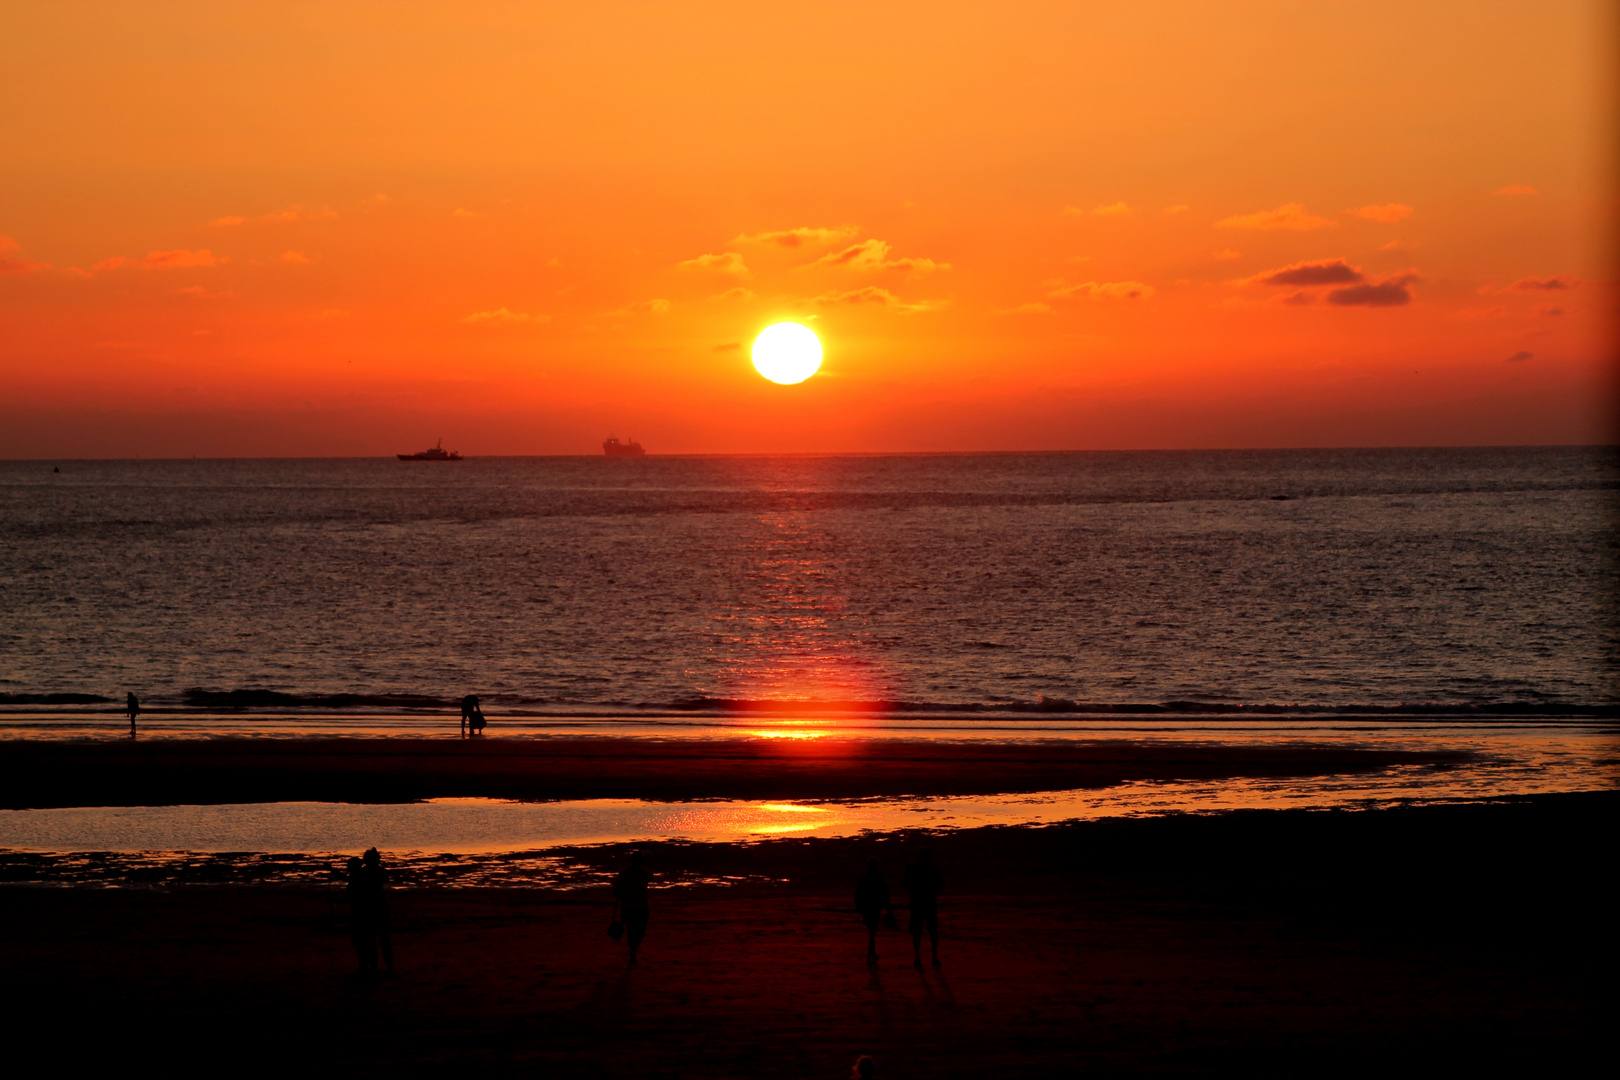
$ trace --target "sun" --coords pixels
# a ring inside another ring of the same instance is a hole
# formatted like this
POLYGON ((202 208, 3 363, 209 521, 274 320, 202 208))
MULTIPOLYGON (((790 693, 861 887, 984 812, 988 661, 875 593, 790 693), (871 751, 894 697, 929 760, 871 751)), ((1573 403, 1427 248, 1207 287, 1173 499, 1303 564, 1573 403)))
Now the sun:
POLYGON ((758 335, 752 347, 752 357, 755 368, 763 377, 778 384, 789 385, 801 383, 816 373, 822 362, 822 346, 815 333, 805 326, 794 322, 781 322, 769 326, 758 335))

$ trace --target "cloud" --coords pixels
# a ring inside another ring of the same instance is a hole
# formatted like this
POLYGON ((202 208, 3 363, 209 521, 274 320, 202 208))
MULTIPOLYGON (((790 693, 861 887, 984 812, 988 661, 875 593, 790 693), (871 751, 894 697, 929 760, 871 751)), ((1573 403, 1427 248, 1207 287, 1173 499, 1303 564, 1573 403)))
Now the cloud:
POLYGON ((770 244, 786 248, 797 248, 823 245, 840 241, 856 235, 860 230, 854 226, 842 225, 834 227, 800 227, 791 229, 740 235, 733 239, 732 243, 747 243, 770 244))
POLYGON ((1038 302, 1030 302, 1012 308, 1002 309, 997 313, 1004 314, 1052 314, 1054 309, 1046 304, 1038 302))
POLYGON ((860 289, 824 294, 815 298, 813 302, 822 306, 830 306, 846 304, 874 304, 890 307, 901 313, 911 314, 936 310, 946 305, 944 301, 929 300, 907 303, 886 289, 874 286, 867 286, 860 289))
POLYGON ((1376 283, 1364 283, 1333 290, 1327 294, 1327 302, 1333 305, 1382 307, 1401 306, 1411 303, 1412 295, 1407 286, 1418 279, 1416 274, 1408 273, 1386 279, 1376 283))
POLYGON ((192 296, 198 299, 221 299, 235 297, 235 293, 228 290, 210 290, 200 285, 191 285, 174 290, 176 294, 192 296))
POLYGON ((1301 203, 1289 203, 1272 210, 1261 211, 1246 215, 1232 216, 1216 222, 1214 227, 1261 230, 1283 230, 1306 231, 1337 226, 1337 222, 1310 214, 1301 203))
POLYGON ((1505 358, 1504 362, 1511 363, 1518 363, 1527 361, 1533 359, 1534 353, 1524 350, 1520 350, 1505 358))
POLYGON ((1346 210, 1346 214, 1381 223, 1390 224, 1399 222, 1413 213, 1413 207, 1396 203, 1372 205, 1346 210))
POLYGON ((849 246, 839 251, 828 254, 814 261, 810 266, 839 265, 863 271, 892 270, 926 272, 951 269, 949 264, 939 263, 927 258, 907 257, 889 260, 890 246, 884 241, 873 238, 849 246))
POLYGON ((504 307, 492 310, 475 312, 459 320, 467 324, 487 326, 522 324, 542 324, 550 321, 550 316, 514 312, 504 307))
POLYGON ((7 236, 0 236, 0 275, 22 275, 50 268, 49 264, 37 263, 19 256, 7 255, 2 253, 20 251, 20 246, 16 240, 7 236))
POLYGON ((1168 215, 1178 214, 1188 212, 1190 208, 1187 204, 1175 204, 1163 208, 1162 213, 1168 215))
POLYGON ((278 260, 285 263, 296 265, 306 265, 311 263, 313 259, 304 253, 294 250, 288 250, 278 256, 278 260))
MULTIPOLYGON (((178 249, 166 251, 154 251, 149 253, 141 260, 140 265, 143 270, 158 270, 199 267, 213 267, 226 261, 225 257, 217 257, 208 249, 191 250, 178 249)), ((117 259, 110 259, 96 265, 95 269, 112 269, 124 264, 127 260, 117 259)))
POLYGON ((1315 299, 1314 294, 1309 293, 1302 291, 1298 291, 1282 298, 1279 302, 1286 305, 1294 306, 1307 305, 1313 303, 1315 299))
POLYGON ((1524 184, 1509 184, 1495 191, 1494 194, 1505 196, 1531 196, 1539 194, 1538 190, 1533 186, 1524 184))
POLYGON ((92 265, 91 272, 101 272, 115 270, 130 264, 131 260, 121 256, 113 256, 99 261, 92 265))
POLYGON ((1098 216, 1124 216, 1133 213, 1132 208, 1122 201, 1112 204, 1095 207, 1093 213, 1098 216))
POLYGON ((1560 291, 1570 289, 1574 283, 1562 277, 1556 277, 1542 278, 1527 277, 1514 282, 1501 291, 1513 290, 1526 292, 1545 291, 1560 291))
POLYGON ((741 348, 740 342, 728 342, 713 346, 713 351, 718 352, 734 351, 741 348))
POLYGON ((1242 258, 1242 253, 1231 249, 1222 249, 1211 253, 1211 258, 1216 261, 1234 261, 1242 258))
POLYGON ((753 299, 756 294, 751 290, 741 286, 737 286, 723 292, 709 296, 709 300, 728 300, 745 301, 753 299))
POLYGON ((1554 306, 1545 306, 1538 309, 1538 314, 1542 316, 1560 316, 1565 313, 1563 308, 1554 306))
POLYGON ((1145 299, 1151 297, 1155 291, 1152 286, 1136 281, 1122 281, 1120 282, 1087 282, 1071 285, 1063 285, 1047 293, 1050 297, 1062 299, 1081 297, 1092 299, 1127 300, 1145 299))
MULTIPOLYGON (((312 209, 303 204, 295 204, 284 209, 267 213, 255 218, 239 215, 228 215, 216 218, 207 223, 209 227, 224 228, 241 226, 251 221, 290 223, 300 221, 327 220, 338 217, 338 213, 328 205, 312 209)), ((386 199, 386 195, 378 198, 386 199)))
POLYGON ((880 269, 890 250, 889 245, 882 240, 868 239, 817 259, 812 265, 842 265, 860 269, 880 269))
POLYGON ((665 315, 671 310, 672 304, 668 299, 660 298, 655 298, 647 300, 635 302, 620 310, 617 314, 641 314, 648 313, 658 315, 665 315))
POLYGON ((1314 286, 1357 283, 1365 280, 1361 272, 1340 259, 1296 263, 1276 270, 1262 272, 1249 280, 1256 283, 1277 286, 1314 286))
POLYGON ((740 276, 747 276, 751 273, 746 266, 741 255, 733 252, 725 252, 716 254, 704 254, 677 264, 677 269, 691 271, 709 271, 740 276))

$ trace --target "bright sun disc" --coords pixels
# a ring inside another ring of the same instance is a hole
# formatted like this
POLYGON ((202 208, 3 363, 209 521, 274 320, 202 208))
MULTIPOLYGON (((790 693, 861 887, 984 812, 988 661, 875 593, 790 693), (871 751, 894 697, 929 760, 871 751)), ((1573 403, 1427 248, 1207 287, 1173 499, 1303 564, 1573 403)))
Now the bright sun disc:
POLYGON ((767 379, 779 384, 790 385, 803 382, 818 371, 822 361, 822 348, 818 338, 809 328, 795 322, 781 322, 768 327, 759 334, 752 347, 752 359, 756 370, 767 379))

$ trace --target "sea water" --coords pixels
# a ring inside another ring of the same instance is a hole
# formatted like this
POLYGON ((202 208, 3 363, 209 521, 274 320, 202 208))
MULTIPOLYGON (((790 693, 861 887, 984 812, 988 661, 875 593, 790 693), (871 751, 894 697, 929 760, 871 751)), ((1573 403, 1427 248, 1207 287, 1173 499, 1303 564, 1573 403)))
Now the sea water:
POLYGON ((0 693, 81 693, 179 707, 189 691, 265 690, 300 696, 342 694, 362 703, 395 693, 449 702, 475 691, 489 710, 724 711, 746 702, 855 702, 950 712, 1150 703, 1602 707, 1619 702, 1616 535, 1620 458, 1612 447, 878 456, 491 458, 432 464, 371 459, 0 463, 0 693))

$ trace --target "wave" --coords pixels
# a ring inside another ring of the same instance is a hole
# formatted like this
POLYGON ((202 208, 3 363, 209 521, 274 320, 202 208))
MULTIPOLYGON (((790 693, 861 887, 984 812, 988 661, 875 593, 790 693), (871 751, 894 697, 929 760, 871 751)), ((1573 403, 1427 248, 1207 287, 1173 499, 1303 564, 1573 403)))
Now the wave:
MULTIPOLYGON (((1233 703, 1195 700, 1141 701, 1086 701, 1043 695, 1032 701, 942 701, 907 699, 761 699, 698 695, 662 701, 634 701, 482 694, 481 703, 497 710, 534 711, 534 715, 696 714, 745 716, 838 715, 993 715, 1022 714, 1215 716, 1318 715, 1433 717, 1544 717, 1620 719, 1620 702, 1485 701, 1233 703)), ((459 709, 459 698, 412 693, 298 693, 255 688, 220 690, 195 687, 184 690, 178 703, 185 708, 240 711, 265 709, 441 711, 459 709)), ((0 705, 110 705, 115 699, 91 693, 21 693, 0 693, 0 705)), ((147 704, 161 704, 156 695, 147 704)))

